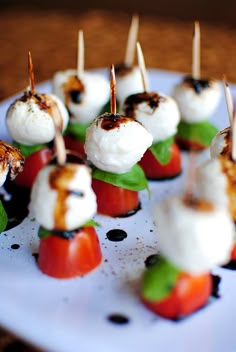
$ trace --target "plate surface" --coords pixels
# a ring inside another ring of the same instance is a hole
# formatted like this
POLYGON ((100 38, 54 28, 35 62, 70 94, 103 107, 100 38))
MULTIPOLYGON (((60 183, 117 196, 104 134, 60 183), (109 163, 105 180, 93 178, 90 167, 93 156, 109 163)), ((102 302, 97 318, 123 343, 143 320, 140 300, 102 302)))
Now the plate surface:
MULTIPOLYGON (((154 349, 160 351, 189 351, 194 352, 205 351, 210 352, 235 351, 236 345, 236 302, 235 298, 236 284, 236 272, 216 267, 213 273, 221 276, 220 297, 198 312, 187 318, 178 322, 173 322, 157 317, 145 308, 139 301, 139 280, 145 266, 144 261, 148 256, 158 251, 158 235, 154 230, 151 214, 153 203, 181 190, 186 176, 185 171, 188 159, 187 153, 183 153, 183 174, 172 181, 150 182, 151 198, 144 192, 140 193, 142 209, 130 218, 114 219, 103 216, 96 216, 96 220, 103 226, 97 229, 103 254, 103 262, 100 267, 85 277, 66 280, 57 280, 42 274, 37 267, 35 259, 32 254, 38 251, 37 224, 31 214, 17 227, 1 234, 0 239, 0 324, 21 337, 47 351, 64 352, 86 351, 106 352, 131 351, 142 352, 154 349), (120 242, 112 242, 107 239, 106 233, 115 227, 127 231, 127 238, 120 242), (111 314, 118 314, 128 318, 128 324, 117 324, 108 320, 111 314), (12 249, 12 244, 19 244, 19 249, 12 249)), ((172 86, 181 79, 181 74, 155 70, 150 70, 150 89, 170 94, 172 86)), ((227 112, 222 89, 222 98, 220 106, 212 121, 220 130, 228 126, 227 112)), ((4 119, 8 106, 15 99, 11 98, 0 104, 0 138, 9 141, 4 119)), ((38 85, 38 91, 44 93, 52 91, 50 82, 38 85)), ((208 151, 201 154, 199 161, 208 157, 208 151)), ((235 87, 230 85, 231 91, 235 93, 235 87)))

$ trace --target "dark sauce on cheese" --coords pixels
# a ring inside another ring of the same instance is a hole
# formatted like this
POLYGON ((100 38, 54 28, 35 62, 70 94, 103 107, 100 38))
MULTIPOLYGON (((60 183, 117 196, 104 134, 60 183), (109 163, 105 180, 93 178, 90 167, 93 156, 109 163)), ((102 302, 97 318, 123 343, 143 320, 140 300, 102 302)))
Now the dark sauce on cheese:
POLYGON ((200 94, 203 90, 209 88, 210 86, 210 81, 206 79, 196 79, 190 76, 186 76, 183 81, 183 83, 187 85, 192 88, 195 92, 196 94, 200 94))
POLYGON ((149 93, 145 92, 141 93, 135 94, 129 96, 125 101, 124 110, 124 114, 128 116, 133 117, 135 116, 135 111, 137 108, 141 103, 145 103, 149 106, 151 110, 151 114, 156 110, 160 103, 160 102, 164 102, 167 98, 158 95, 157 93, 153 92, 149 93))

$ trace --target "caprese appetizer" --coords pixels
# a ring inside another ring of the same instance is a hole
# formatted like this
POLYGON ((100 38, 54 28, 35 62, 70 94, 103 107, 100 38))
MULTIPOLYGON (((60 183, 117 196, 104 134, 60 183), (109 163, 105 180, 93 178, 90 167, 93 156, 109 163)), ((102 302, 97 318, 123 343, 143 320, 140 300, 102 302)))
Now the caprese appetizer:
POLYGON ((84 68, 84 40, 83 31, 79 31, 78 38, 78 52, 77 69, 70 69, 63 71, 56 72, 53 78, 53 93, 63 101, 69 112, 70 116, 70 120, 64 137, 67 148, 79 152, 85 158, 84 145, 86 130, 88 126, 95 116, 98 116, 104 106, 109 100, 110 93, 109 82, 104 75, 91 71, 86 71, 84 68))
POLYGON ((148 267, 144 272, 141 283, 141 300, 146 307, 156 314, 162 317, 175 320, 185 317, 194 312, 208 303, 212 292, 212 280, 211 271, 217 265, 221 265, 225 263, 229 260, 234 236, 234 227, 230 215, 224 207, 219 207, 213 203, 202 199, 184 196, 174 196, 170 198, 162 201, 154 206, 154 222, 157 226, 160 255, 156 263, 148 267))
POLYGON ((188 150, 193 149, 200 151, 209 147, 213 138, 217 132, 217 129, 209 120, 217 109, 221 96, 221 91, 219 82, 212 79, 205 79, 200 77, 200 34, 199 23, 195 21, 194 26, 192 64, 192 75, 184 76, 182 81, 174 87, 172 94, 178 105, 181 116, 181 120, 178 126, 178 130, 176 140, 179 146, 183 149, 188 150))
MULTIPOLYGON (((18 149, 7 143, 1 140, 0 141, 0 187, 2 187, 9 176, 10 180, 14 180, 15 178, 18 174, 19 173, 23 171, 24 163, 24 158, 23 156, 18 149)), ((8 222, 8 216, 2 203, 0 199, 0 233, 6 229, 8 222)))
POLYGON ((97 208, 96 197, 91 187, 91 170, 78 155, 65 153, 63 136, 56 140, 57 159, 44 167, 38 174, 32 189, 30 207, 40 225, 38 233, 40 240, 39 248, 38 265, 40 269, 43 273, 55 278, 68 278, 85 275, 95 268, 101 263, 102 257, 99 240, 94 227, 95 223, 92 219, 96 212, 97 208))
POLYGON ((69 115, 64 105, 59 98, 52 94, 43 94, 36 92, 35 88, 33 68, 31 54, 29 51, 28 58, 30 85, 25 92, 22 97, 16 99, 10 106, 6 114, 6 124, 10 135, 13 140, 13 144, 21 151, 25 158, 24 170, 15 178, 14 183, 20 186, 31 188, 36 177, 40 169, 49 162, 53 153, 52 148, 50 144, 53 140, 55 135, 54 120, 56 120, 60 127, 61 131, 64 131, 69 121, 69 115))
POLYGON ((111 70, 111 112, 98 116, 89 126, 86 133, 85 150, 88 160, 92 163, 93 167, 92 178, 93 176, 92 186, 97 197, 98 212, 102 214, 114 217, 132 215, 140 208, 140 204, 138 191, 148 187, 147 180, 142 169, 137 163, 141 158, 146 150, 152 144, 152 136, 145 128, 142 124, 132 117, 130 117, 116 113, 115 76, 113 64, 111 70))
POLYGON ((137 42, 137 49, 139 65, 141 73, 143 85, 141 93, 133 94, 126 98, 123 107, 124 114, 134 118, 145 126, 146 129, 152 134, 153 142, 151 146, 144 154, 139 163, 143 169, 147 178, 151 180, 157 180, 171 178, 178 176, 182 170, 181 153, 179 148, 175 142, 175 137, 180 119, 178 107, 173 98, 162 93, 150 92, 147 85, 145 64, 140 44, 137 42))

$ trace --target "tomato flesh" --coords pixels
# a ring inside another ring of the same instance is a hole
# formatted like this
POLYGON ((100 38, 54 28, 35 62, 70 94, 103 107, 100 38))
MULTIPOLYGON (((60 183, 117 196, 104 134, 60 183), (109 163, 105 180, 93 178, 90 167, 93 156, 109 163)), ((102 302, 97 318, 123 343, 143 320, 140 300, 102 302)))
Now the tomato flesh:
POLYGON ((65 135, 64 138, 66 149, 73 150, 71 151, 75 151, 83 158, 87 157, 84 149, 84 143, 78 140, 74 137, 70 135, 65 135))
POLYGON ((96 195, 97 199, 97 209, 98 213, 106 215, 113 217, 126 216, 130 215, 136 212, 139 208, 140 203, 139 198, 138 192, 136 191, 126 189, 101 181, 102 180, 92 179, 92 187, 96 195))
POLYGON ((200 151, 204 150, 208 148, 208 146, 206 146, 198 142, 185 139, 181 137, 177 136, 176 138, 176 142, 181 149, 184 150, 191 150, 200 151))
POLYGON ((18 185, 19 186, 30 188, 32 187, 38 173, 50 160, 52 156, 52 152, 50 149, 46 148, 42 148, 41 150, 35 152, 28 156, 25 160, 24 167, 23 171, 18 174, 14 181, 14 183, 18 185))
POLYGON ((230 261, 231 260, 236 261, 236 244, 235 242, 231 251, 230 261))
POLYGON ((170 146, 170 150, 171 156, 170 161, 166 164, 164 165, 160 164, 151 151, 148 149, 145 153, 142 158, 139 162, 139 164, 143 169, 146 176, 149 180, 153 180, 164 179, 168 178, 175 177, 180 174, 182 167, 181 157, 181 153, 179 148, 176 143, 174 143, 170 146))
POLYGON ((53 235, 40 240, 39 250, 38 265, 42 272, 54 278, 69 278, 84 275, 97 267, 101 263, 102 255, 98 237, 94 228, 92 227, 85 227, 77 231, 77 232, 72 239, 66 239, 53 235))
POLYGON ((187 273, 181 273, 178 278, 175 286, 168 297, 162 300, 157 302, 151 301, 141 298, 145 306, 152 311, 157 314, 165 318, 172 319, 176 319, 181 317, 186 316, 192 313, 206 304, 211 294, 212 290, 212 278, 210 273, 193 276, 187 273))

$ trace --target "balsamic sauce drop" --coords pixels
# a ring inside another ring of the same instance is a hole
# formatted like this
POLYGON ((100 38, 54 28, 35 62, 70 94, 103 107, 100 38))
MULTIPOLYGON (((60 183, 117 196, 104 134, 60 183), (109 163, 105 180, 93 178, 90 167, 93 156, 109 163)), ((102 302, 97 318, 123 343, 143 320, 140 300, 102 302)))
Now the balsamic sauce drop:
POLYGON ((124 230, 120 229, 113 229, 111 230, 106 233, 107 237, 110 241, 117 242, 122 241, 127 237, 127 233, 124 230))
POLYGON ((151 265, 155 265, 158 260, 159 256, 159 254, 153 254, 149 256, 145 259, 144 264, 145 262, 145 267, 148 267, 146 268, 153 266, 151 265))
POLYGON ((10 248, 15 250, 20 248, 20 245, 18 244, 13 244, 10 246, 12 247, 10 248))
POLYGON ((130 322, 130 319, 126 316, 122 314, 114 313, 116 314, 111 314, 107 317, 108 321, 109 321, 116 324, 122 325, 126 324, 130 322))

